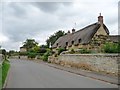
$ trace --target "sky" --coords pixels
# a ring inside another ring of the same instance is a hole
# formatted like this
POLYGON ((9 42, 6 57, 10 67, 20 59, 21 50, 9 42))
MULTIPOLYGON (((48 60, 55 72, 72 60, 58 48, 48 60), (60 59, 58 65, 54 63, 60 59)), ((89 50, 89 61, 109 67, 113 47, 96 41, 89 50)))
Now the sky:
POLYGON ((0 45, 7 50, 15 50, 19 51, 19 47, 23 45, 23 42, 27 39, 34 39, 40 44, 38 45, 46 44, 46 39, 48 39, 50 35, 51 35, 60 30, 62 30, 66 32, 69 30, 71 31, 73 27, 74 29, 75 27, 76 31, 81 29, 93 23, 96 23, 98 20, 99 13, 101 13, 104 19, 104 23, 108 28, 110 32, 111 35, 117 35, 118 33, 118 4, 119 0, 28 0, 1 0, 0 3, 0 45))

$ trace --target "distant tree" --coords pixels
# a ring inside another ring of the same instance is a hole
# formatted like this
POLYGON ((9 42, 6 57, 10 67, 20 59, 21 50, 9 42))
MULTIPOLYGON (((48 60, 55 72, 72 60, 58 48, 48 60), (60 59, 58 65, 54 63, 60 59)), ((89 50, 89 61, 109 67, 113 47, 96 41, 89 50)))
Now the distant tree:
POLYGON ((2 49, 2 53, 5 57, 6 53, 6 50, 4 49, 2 49))
POLYGON ((0 47, 0 54, 2 54, 1 44, 0 47))
POLYGON ((2 54, 4 59, 6 59, 6 53, 7 53, 5 49, 2 49, 2 54))
POLYGON ((65 32, 61 30, 59 30, 59 31, 50 36, 46 41, 48 47, 51 45, 52 46, 58 38, 65 35, 65 32))
POLYGON ((9 57, 10 56, 17 53, 16 51, 12 50, 11 49, 8 53, 9 57))
POLYGON ((39 44, 33 39, 28 39, 24 42, 23 47, 27 49, 27 51, 28 51, 34 47, 35 47, 39 44))

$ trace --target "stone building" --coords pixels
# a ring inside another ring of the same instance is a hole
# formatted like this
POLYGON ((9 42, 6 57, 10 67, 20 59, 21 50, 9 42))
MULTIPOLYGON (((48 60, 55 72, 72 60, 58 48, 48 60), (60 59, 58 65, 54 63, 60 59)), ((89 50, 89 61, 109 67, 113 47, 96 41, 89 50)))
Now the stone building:
POLYGON ((105 42, 108 41, 114 42, 118 42, 118 35, 112 36, 109 35, 109 31, 107 27, 104 23, 103 16, 101 16, 101 13, 98 17, 98 21, 97 22, 87 26, 79 30, 75 31, 74 27, 72 30, 72 32, 71 34, 69 30, 67 34, 67 35, 61 37, 54 43, 52 47, 54 51, 57 48, 65 48, 69 50, 72 49, 78 49, 82 48, 91 49, 100 49, 105 42))
POLYGON ((20 47, 20 52, 26 52, 27 51, 26 48, 22 47, 20 47))

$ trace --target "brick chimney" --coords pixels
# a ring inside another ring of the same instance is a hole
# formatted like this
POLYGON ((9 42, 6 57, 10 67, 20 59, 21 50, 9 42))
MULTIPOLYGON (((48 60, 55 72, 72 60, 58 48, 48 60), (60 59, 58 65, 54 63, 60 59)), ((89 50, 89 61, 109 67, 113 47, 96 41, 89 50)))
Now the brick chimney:
POLYGON ((70 34, 70 30, 68 30, 67 34, 70 34))
POLYGON ((73 33, 75 33, 75 29, 73 27, 72 32, 73 33))
POLYGON ((103 24, 103 15, 102 17, 100 12, 100 15, 98 17, 98 22, 101 24, 103 24))

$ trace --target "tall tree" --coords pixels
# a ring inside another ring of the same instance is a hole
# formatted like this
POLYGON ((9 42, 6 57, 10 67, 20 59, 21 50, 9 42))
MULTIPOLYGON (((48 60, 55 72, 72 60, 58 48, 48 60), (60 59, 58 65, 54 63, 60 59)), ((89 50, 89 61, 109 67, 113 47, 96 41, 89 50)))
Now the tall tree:
POLYGON ((27 51, 38 45, 38 43, 33 39, 28 39, 24 42, 23 47, 27 49, 27 51))
POLYGON ((51 45, 52 46, 58 38, 65 35, 65 32, 61 30, 59 30, 59 31, 50 36, 46 41, 48 47, 51 45))

